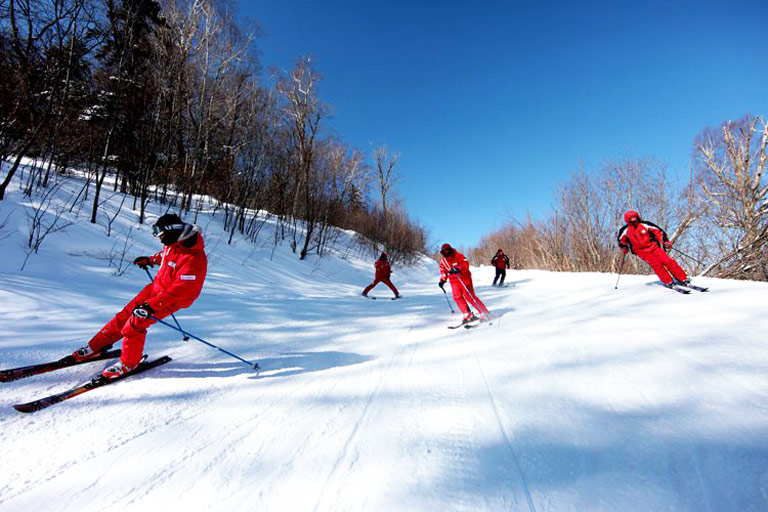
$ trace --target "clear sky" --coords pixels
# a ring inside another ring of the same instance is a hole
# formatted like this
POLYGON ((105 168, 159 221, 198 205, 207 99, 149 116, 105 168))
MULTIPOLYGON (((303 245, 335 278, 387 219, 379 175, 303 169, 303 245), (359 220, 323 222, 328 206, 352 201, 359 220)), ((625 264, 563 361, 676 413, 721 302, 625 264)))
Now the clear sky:
POLYGON ((481 236, 501 226, 511 216, 548 214, 556 186, 583 165, 590 169, 627 152, 638 157, 653 156, 669 164, 672 172, 687 173, 694 135, 706 127, 749 114, 768 115, 768 0, 630 1, 387 1, 240 0, 240 15, 258 21, 264 33, 259 42, 264 67, 290 68, 297 58, 310 53, 322 78, 319 96, 333 108, 330 125, 348 144, 367 151, 382 144, 401 155, 399 192, 411 214, 429 228, 432 242, 475 245, 481 236))

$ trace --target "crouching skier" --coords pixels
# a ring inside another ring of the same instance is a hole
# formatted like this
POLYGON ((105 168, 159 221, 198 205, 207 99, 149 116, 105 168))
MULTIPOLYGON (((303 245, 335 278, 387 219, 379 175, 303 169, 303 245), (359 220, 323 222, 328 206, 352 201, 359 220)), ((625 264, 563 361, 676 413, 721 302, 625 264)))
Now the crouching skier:
POLYGON ((153 233, 165 247, 163 251, 151 256, 139 256, 133 263, 142 268, 161 265, 153 281, 144 287, 136 297, 132 300, 83 347, 76 350, 72 355, 76 360, 82 361, 94 358, 123 338, 121 358, 117 363, 105 369, 101 374, 108 379, 117 377, 130 372, 138 366, 142 359, 147 328, 155 322, 150 316, 161 319, 181 309, 191 306, 201 293, 207 270, 207 262, 202 235, 198 226, 183 222, 177 214, 165 214, 159 218, 153 226, 153 233))
POLYGON ((617 237, 619 246, 625 255, 630 251, 649 264, 664 285, 669 288, 674 287, 675 281, 687 286, 690 282, 685 272, 675 260, 665 252, 671 247, 671 243, 663 229, 651 222, 642 219, 638 213, 630 210, 623 215, 627 224, 620 229, 617 237))
POLYGON ((458 252, 447 243, 441 247, 440 273, 439 287, 444 290, 445 281, 450 281, 454 299, 463 314, 463 324, 478 320, 469 307, 468 303, 479 312, 481 321, 489 320, 490 313, 474 292, 473 284, 469 264, 464 255, 458 252))

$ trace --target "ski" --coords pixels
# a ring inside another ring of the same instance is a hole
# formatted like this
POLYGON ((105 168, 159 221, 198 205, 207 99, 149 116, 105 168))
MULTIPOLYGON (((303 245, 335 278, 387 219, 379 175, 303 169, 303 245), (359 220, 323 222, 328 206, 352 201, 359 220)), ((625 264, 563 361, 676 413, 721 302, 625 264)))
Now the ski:
POLYGON ((474 327, 475 327, 479 324, 477 323, 479 319, 476 318, 476 319, 469 322, 463 322, 457 325, 453 326, 447 326, 448 329, 457 329, 463 327, 468 329, 474 327))
POLYGON ((464 325, 465 329, 469 329, 477 327, 481 325, 493 325, 493 321, 492 318, 488 318, 484 320, 480 319, 478 323, 472 323, 464 325))
POLYGON ((93 358, 81 361, 75 360, 73 356, 69 355, 56 361, 4 370, 0 370, 0 382, 8 382, 65 368, 91 362, 117 358, 121 356, 121 349, 106 351, 93 358))
POLYGON ((91 390, 108 385, 123 379, 143 372, 171 361, 170 357, 166 355, 152 361, 142 361, 133 371, 111 379, 106 379, 100 373, 87 382, 66 391, 23 404, 17 404, 13 406, 17 411, 25 413, 35 412, 79 395, 91 390))
POLYGON ((670 286, 666 286, 664 287, 675 291, 682 294, 690 294, 691 292, 690 290, 684 289, 674 285, 670 286))
POLYGON ((372 300, 376 300, 378 298, 374 297, 365 295, 363 295, 364 298, 372 300))
POLYGON ((703 292, 708 292, 710 288, 706 287, 702 287, 690 284, 677 283, 677 286, 682 287, 688 288, 696 291, 703 292))

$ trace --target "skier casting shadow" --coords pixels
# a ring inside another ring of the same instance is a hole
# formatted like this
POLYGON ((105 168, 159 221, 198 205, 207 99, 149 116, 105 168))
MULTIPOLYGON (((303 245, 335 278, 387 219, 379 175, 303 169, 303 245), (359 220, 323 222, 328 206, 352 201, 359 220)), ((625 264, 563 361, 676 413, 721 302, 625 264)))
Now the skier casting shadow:
POLYGON ((481 321, 486 321, 490 319, 490 313, 474 292, 473 284, 468 262, 463 254, 459 253, 446 242, 441 248, 440 275, 439 287, 444 290, 445 281, 450 281, 454 299, 463 314, 463 324, 478 320, 469 307, 468 303, 479 312, 481 321))
POLYGON ((492 286, 496 286, 503 287, 506 275, 506 269, 510 269, 510 262, 508 257, 506 256, 501 248, 499 248, 495 256, 492 258, 491 263, 495 268, 496 272, 492 285, 492 286), (497 284, 497 280, 499 280, 498 285, 497 284))
POLYGON ((672 245, 663 229, 651 222, 642 219, 636 211, 629 210, 623 215, 626 223, 619 231, 617 238, 619 246, 625 255, 630 251, 649 264, 666 288, 672 288, 676 282, 687 286, 690 282, 685 272, 675 260, 666 253, 672 245))
POLYGON ((73 354, 74 360, 83 361, 96 358, 123 337, 122 353, 119 361, 102 372, 103 376, 109 379, 128 373, 137 367, 141 361, 148 327, 156 322, 150 316, 161 319, 181 309, 191 306, 201 293, 207 270, 207 262, 202 235, 197 226, 183 222, 177 214, 165 214, 159 218, 153 226, 153 235, 158 238, 165 247, 163 251, 151 256, 139 256, 133 263, 142 268, 161 265, 153 281, 146 286, 91 339, 87 345, 76 350, 73 354))
POLYGON ((382 282, 388 286, 391 289, 395 296, 394 298, 400 298, 401 296, 394 284, 390 281, 391 271, 391 266, 388 260, 388 255, 384 252, 382 252, 379 258, 375 263, 375 280, 370 285, 366 287, 362 293, 363 297, 368 297, 368 293, 378 284, 382 282))

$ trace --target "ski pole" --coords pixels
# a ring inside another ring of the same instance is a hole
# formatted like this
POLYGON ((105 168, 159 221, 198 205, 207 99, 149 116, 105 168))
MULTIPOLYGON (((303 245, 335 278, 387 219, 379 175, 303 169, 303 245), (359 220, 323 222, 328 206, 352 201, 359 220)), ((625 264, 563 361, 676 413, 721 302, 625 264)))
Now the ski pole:
POLYGON ((474 293, 469 291, 468 287, 465 284, 461 279, 461 278, 457 276, 458 281, 459 281, 466 292, 468 297, 470 298, 473 306, 477 309, 479 313, 486 314, 490 319, 491 315, 483 303, 484 311, 477 305, 482 303, 480 300, 474 293))
POLYGON ((616 282, 615 289, 618 289, 618 285, 620 277, 622 273, 626 257, 626 253, 623 253, 619 271, 616 282))
POLYGON ((683 256, 684 256, 703 266, 705 265, 704 263, 681 251, 673 247, 670 247, 670 248, 683 256))
MULTIPOLYGON (((174 314, 169 315, 172 317, 178 328, 178 330, 184 334, 183 340, 187 342, 190 338, 185 334, 180 325, 174 314)), ((144 268, 144 269, 148 276, 151 282, 155 281, 152 275, 149 270, 145 267, 144 268)))
POLYGON ((169 323, 165 321, 154 316, 150 315, 150 318, 166 326, 179 331, 186 336, 190 337, 213 348, 217 349, 232 357, 249 365, 252 369, 256 370, 260 370, 258 363, 252 363, 235 354, 231 352, 206 341, 205 340, 176 327, 169 323))
POLYGON ((444 293, 444 294, 446 301, 448 304, 451 311, 451 313, 455 313, 455 310, 453 309, 451 304, 450 301, 447 296, 447 292, 443 289, 445 288, 441 288, 444 293))

